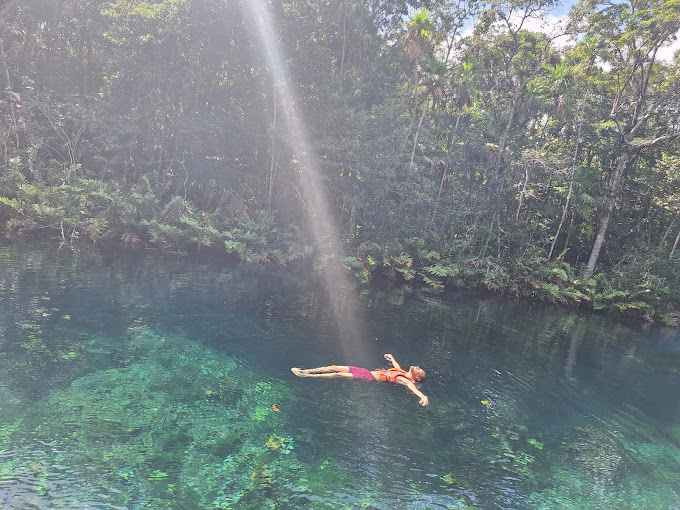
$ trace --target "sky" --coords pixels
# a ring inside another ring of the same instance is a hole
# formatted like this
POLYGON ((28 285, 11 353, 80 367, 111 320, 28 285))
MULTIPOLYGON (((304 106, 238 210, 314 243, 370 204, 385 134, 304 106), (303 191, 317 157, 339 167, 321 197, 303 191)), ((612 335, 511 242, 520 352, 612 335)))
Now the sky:
MULTIPOLYGON (((527 23, 526 28, 533 31, 542 31, 550 34, 559 33, 559 28, 565 24, 568 13, 571 8, 576 2, 572 0, 568 0, 561 3, 541 20, 531 20, 527 23)), ((662 47, 657 54, 657 58, 666 62, 671 62, 675 51, 680 50, 680 31, 677 32, 675 41, 669 45, 662 47)), ((569 43, 568 38, 563 37, 555 40, 556 45, 564 45, 569 43)))
MULTIPOLYGON (((577 2, 573 0, 567 0, 562 2, 548 13, 540 19, 531 19, 526 22, 524 27, 532 31, 540 32, 544 32, 550 35, 559 34, 566 23, 569 11, 577 2)), ((674 42, 661 48, 657 54, 657 59, 662 61, 669 62, 673 59, 674 52, 680 50, 680 31, 678 31, 674 42)), ((555 38, 554 42, 558 46, 563 46, 570 43, 570 39, 566 36, 555 38)), ((472 31, 472 27, 468 27, 469 33, 472 31)), ((464 32, 464 36, 469 34, 464 32)))

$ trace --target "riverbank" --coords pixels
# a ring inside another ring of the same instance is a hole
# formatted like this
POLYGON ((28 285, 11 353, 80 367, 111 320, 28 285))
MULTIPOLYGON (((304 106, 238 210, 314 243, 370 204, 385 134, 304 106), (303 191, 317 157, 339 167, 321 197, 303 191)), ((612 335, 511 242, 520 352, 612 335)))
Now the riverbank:
MULTIPOLYGON (((106 229, 95 239, 88 238, 86 229, 81 236, 76 227, 67 239, 58 229, 44 229, 50 236, 39 235, 40 242, 67 244, 72 247, 94 243, 107 256, 138 254, 188 258, 192 260, 211 260, 219 264, 246 264, 253 267, 274 268, 281 270, 318 276, 325 271, 344 271, 359 284, 404 284, 415 287, 426 287, 440 293, 455 289, 488 292, 498 295, 547 303, 556 306, 629 317, 649 323, 658 323, 674 327, 680 325, 680 293, 671 289, 679 289, 678 275, 663 257, 663 253, 645 255, 645 260, 631 259, 611 270, 604 270, 587 279, 580 278, 576 268, 562 260, 547 261, 538 256, 515 259, 490 255, 479 257, 464 253, 443 255, 427 249, 422 239, 413 238, 403 243, 395 241, 385 246, 374 243, 362 243, 350 256, 320 258, 311 246, 299 241, 295 252, 289 245, 278 243, 269 236, 251 232, 237 240, 231 235, 225 234, 209 243, 188 242, 189 234, 183 231, 172 244, 163 244, 153 230, 137 229, 135 234, 106 229)), ((7 241, 21 243, 39 239, 34 230, 27 235, 13 236, 7 241)))

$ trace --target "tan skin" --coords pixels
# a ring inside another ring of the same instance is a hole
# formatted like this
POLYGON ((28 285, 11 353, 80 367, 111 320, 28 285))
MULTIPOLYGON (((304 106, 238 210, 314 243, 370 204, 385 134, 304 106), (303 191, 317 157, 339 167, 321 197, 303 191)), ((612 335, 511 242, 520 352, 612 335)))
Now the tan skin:
MULTIPOLYGON (((309 377, 336 378, 338 377, 351 378, 355 377, 349 372, 349 366, 341 365, 332 365, 328 366, 320 367, 309 369, 291 368, 291 370, 297 377, 309 377)), ((427 396, 420 392, 414 383, 410 380, 403 376, 399 375, 396 379, 396 383, 405 386, 420 399, 419 401, 420 405, 425 406, 429 404, 429 400, 427 396)), ((419 366, 410 366, 407 372, 408 376, 417 381, 424 379, 425 373, 419 366)), ((397 369, 403 369, 391 354, 384 354, 385 359, 391 362, 392 366, 397 369)), ((379 371, 373 370, 371 373, 376 381, 380 381, 379 375, 379 371)))

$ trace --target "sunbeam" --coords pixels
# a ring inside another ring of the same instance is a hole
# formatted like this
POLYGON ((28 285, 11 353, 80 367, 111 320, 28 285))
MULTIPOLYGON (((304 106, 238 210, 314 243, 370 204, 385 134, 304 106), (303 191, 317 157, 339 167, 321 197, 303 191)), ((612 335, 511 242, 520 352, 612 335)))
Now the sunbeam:
MULTIPOLYGON (((254 16, 261 45, 270 67, 272 77, 282 100, 283 119, 289 135, 289 141, 297 157, 302 186, 303 201, 307 218, 319 255, 323 261, 340 260, 343 252, 336 225, 319 174, 318 166, 307 136, 304 119, 297 107, 296 97, 283 64, 284 60, 279 47, 276 27, 273 22, 266 4, 263 0, 248 0, 254 16)), ((356 310, 356 298, 342 269, 330 262, 323 271, 323 277, 332 307, 343 349, 349 359, 366 359, 365 349, 362 339, 365 329, 356 310)))

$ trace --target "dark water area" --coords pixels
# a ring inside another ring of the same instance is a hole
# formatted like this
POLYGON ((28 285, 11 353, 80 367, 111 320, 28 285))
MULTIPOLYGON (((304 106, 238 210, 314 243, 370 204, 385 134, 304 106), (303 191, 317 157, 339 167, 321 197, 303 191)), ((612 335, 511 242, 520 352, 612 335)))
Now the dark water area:
POLYGON ((0 245, 0 508, 25 509, 468 509, 680 509, 680 331, 468 293, 441 294, 401 287, 389 289, 349 287, 330 296, 318 282, 267 270, 127 256, 104 257, 96 251, 0 245), (431 398, 424 409, 405 388, 382 383, 295 378, 289 368, 337 364, 382 367, 388 351, 403 365, 418 364, 428 372, 421 390, 431 398), (350 324, 362 333, 350 338, 343 333, 350 324))

